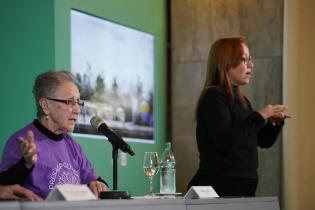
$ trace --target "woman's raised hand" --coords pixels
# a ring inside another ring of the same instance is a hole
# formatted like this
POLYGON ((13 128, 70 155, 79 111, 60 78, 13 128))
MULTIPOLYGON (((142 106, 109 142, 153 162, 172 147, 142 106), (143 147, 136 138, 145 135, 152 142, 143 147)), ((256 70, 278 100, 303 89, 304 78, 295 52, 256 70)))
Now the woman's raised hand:
POLYGON ((287 108, 285 105, 278 105, 280 104, 274 105, 270 105, 270 104, 262 108, 258 111, 262 116, 265 120, 269 120, 272 124, 273 125, 275 125, 283 121, 287 118, 289 118, 291 117, 284 112, 288 109, 287 108))
POLYGON ((25 166, 29 169, 30 169, 36 164, 37 160, 37 150, 35 142, 33 133, 32 131, 28 131, 27 134, 27 139, 22 138, 24 137, 19 137, 18 139, 20 144, 20 148, 22 153, 25 160, 25 166))

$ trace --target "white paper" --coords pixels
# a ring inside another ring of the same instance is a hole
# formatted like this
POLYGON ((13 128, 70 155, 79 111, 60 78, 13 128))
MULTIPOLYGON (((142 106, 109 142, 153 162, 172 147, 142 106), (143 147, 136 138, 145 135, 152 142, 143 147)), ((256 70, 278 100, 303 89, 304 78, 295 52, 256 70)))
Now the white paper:
POLYGON ((217 193, 215 191, 211 186, 192 186, 188 191, 185 196, 184 198, 187 199, 193 199, 210 198, 215 198, 219 197, 217 193))
POLYGON ((46 199, 47 201, 58 200, 75 201, 82 200, 96 200, 97 198, 91 191, 88 187, 87 185, 79 185, 69 184, 66 184, 62 185, 56 185, 54 189, 49 193, 46 199))

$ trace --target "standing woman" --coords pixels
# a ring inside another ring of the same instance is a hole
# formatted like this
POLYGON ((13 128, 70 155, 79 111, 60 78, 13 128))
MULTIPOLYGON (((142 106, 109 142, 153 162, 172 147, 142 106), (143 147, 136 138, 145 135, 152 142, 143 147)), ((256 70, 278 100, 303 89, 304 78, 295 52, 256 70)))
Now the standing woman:
POLYGON ((66 71, 49 71, 38 76, 33 87, 33 92, 37 109, 37 119, 12 135, 8 140, 4 148, 0 171, 11 174, 10 179, 5 180, 6 184, 20 184, 29 189, 44 199, 56 184, 87 184, 97 197, 101 191, 109 190, 103 180, 99 177, 77 142, 67 133, 73 131, 76 122, 80 114, 80 110, 84 103, 80 98, 79 90, 75 83, 75 79, 71 73, 66 71))
POLYGON ((274 144, 283 125, 284 120, 288 117, 284 112, 287 108, 283 105, 268 105, 262 108, 258 112, 253 110, 250 103, 240 90, 240 86, 247 85, 250 80, 252 69, 254 65, 247 46, 246 46, 244 37, 229 37, 219 39, 212 45, 208 60, 208 66, 206 80, 197 105, 196 114, 197 126, 196 131, 196 135, 199 153, 199 168, 197 172, 190 182, 188 186, 212 186, 219 196, 255 196, 258 179, 257 169, 258 167, 258 152, 257 147, 266 148, 270 147, 274 144))

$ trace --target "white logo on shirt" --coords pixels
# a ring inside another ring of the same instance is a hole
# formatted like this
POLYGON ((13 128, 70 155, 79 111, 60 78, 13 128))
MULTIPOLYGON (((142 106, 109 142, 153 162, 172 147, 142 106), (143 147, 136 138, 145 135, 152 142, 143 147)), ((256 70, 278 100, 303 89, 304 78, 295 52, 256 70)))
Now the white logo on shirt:
POLYGON ((80 182, 79 175, 79 171, 74 169, 70 163, 65 163, 65 162, 63 163, 59 163, 53 171, 50 177, 49 184, 49 189, 53 189, 56 184, 79 184, 80 182))

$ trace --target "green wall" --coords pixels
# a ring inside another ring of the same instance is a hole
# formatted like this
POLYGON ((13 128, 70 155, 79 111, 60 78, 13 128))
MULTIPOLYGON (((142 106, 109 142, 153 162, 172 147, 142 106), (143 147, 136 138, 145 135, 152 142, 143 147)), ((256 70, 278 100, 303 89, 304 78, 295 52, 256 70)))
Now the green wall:
MULTIPOLYGON (((1 151, 6 140, 12 133, 32 120, 35 116, 35 107, 31 92, 33 82, 36 75, 49 69, 70 69, 70 8, 76 9, 154 34, 156 38, 156 76, 157 80, 155 98, 157 111, 156 116, 157 140, 155 144, 129 143, 135 152, 135 156, 127 156, 127 166, 123 167, 118 160, 118 190, 129 190, 133 195, 143 195, 149 191, 149 182, 142 169, 143 155, 145 151, 156 151, 160 154, 166 138, 165 115, 165 33, 165 4, 163 0, 150 1, 146 0, 54 0, 30 0, 26 1, 10 0, 2 0, 0 4, 0 22, 3 29, 0 33, 1 53, 0 61, 1 75, 1 100, 0 107, 3 113, 0 127, 1 151)), ((82 146, 87 155, 99 174, 112 186, 112 169, 111 146, 109 142, 104 140, 74 137, 82 146)), ((159 191, 158 176, 155 176, 155 191, 159 191)))
POLYGON ((0 5, 0 24, 1 28, 0 33, 0 83, 1 99, 0 108, 1 112, 0 133, 1 150, 7 138, 15 131, 34 119, 35 115, 35 108, 32 93, 32 86, 35 75, 45 70, 54 69, 54 28, 52 27, 54 23, 53 14, 53 1, 46 0, 43 4, 42 0, 23 1, 15 0, 1 0, 0 5))

